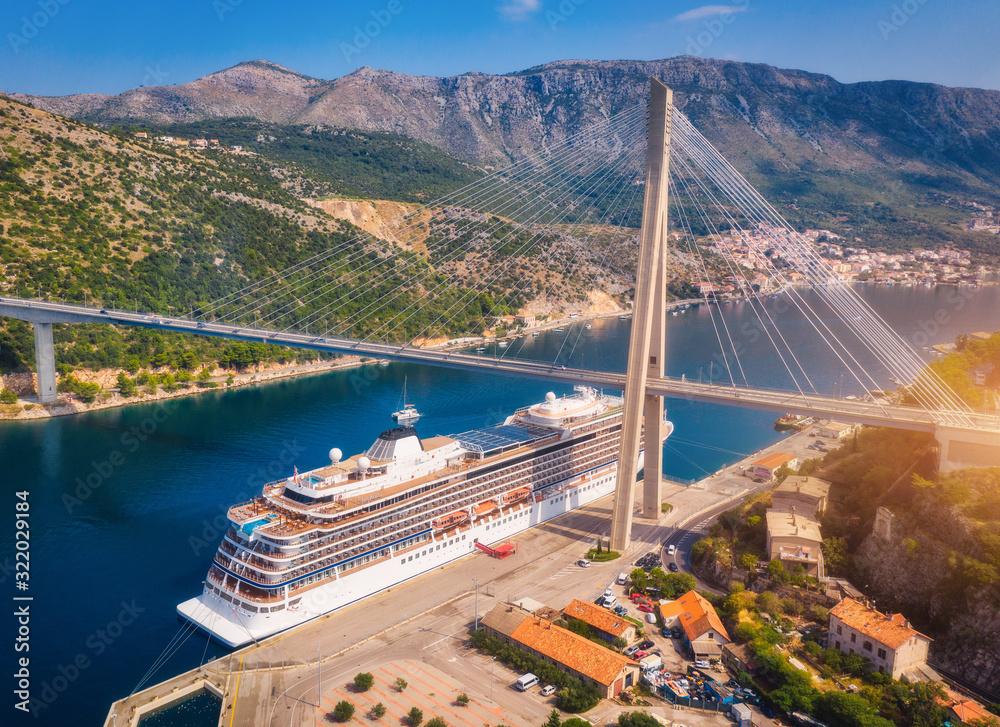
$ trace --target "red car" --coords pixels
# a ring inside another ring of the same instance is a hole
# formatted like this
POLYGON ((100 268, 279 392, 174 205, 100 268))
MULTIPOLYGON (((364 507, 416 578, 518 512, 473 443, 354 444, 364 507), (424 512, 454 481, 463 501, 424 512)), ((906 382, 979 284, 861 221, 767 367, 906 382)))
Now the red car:
POLYGON ((634 593, 630 595, 630 600, 635 601, 644 600, 645 598, 644 594, 638 593, 634 593))
POLYGON ((648 655, 647 652, 641 651, 639 651, 634 654, 632 658, 637 661, 640 660, 648 655))
POLYGON ((638 608, 639 611, 650 613, 653 612, 653 607, 649 603, 645 602, 639 605, 638 608))

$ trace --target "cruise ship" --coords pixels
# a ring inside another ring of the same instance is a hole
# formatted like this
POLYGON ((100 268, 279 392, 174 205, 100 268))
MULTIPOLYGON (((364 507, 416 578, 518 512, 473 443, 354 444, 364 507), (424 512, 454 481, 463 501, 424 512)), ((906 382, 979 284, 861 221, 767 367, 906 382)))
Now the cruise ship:
MULTIPOLYGON (((264 486, 261 495, 228 509, 229 528, 218 549, 200 595, 178 605, 178 613, 225 645, 236 647, 293 627, 459 559, 614 492, 622 416, 622 398, 577 385, 573 395, 561 397, 549 392, 542 403, 519 409, 502 423, 453 435, 421 439, 413 426, 400 426, 383 432, 366 452, 344 459, 340 449, 330 450, 330 464, 264 486)), ((667 437, 674 429, 667 421, 667 437)))

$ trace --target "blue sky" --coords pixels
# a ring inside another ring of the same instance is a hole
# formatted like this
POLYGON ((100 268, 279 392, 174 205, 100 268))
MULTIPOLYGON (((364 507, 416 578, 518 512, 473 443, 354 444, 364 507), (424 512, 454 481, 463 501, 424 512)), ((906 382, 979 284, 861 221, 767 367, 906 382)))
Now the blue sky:
POLYGON ((179 84, 249 59, 264 58, 313 76, 334 79, 364 65, 414 74, 445 76, 474 71, 503 74, 559 59, 657 59, 686 54, 763 63, 829 74, 840 81, 899 79, 1000 89, 1000 4, 992 0, 726 0, 718 5, 682 1, 524 0, 380 0, 269 2, 262 0, 178 0, 162 3, 80 0, 6 0, 0 10, 0 90, 35 94, 116 93, 142 85, 179 84))

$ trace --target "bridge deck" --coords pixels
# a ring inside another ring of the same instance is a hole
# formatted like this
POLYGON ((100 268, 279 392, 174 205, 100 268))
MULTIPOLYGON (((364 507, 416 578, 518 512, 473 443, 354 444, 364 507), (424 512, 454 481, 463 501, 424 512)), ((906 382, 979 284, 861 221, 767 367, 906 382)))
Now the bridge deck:
MULTIPOLYGON (((569 368, 546 363, 481 357, 450 349, 421 348, 333 337, 318 337, 305 334, 211 322, 198 322, 186 318, 93 308, 63 303, 4 298, 0 302, 0 315, 32 322, 102 323, 134 326, 242 341, 257 341, 298 348, 392 360, 406 361, 466 370, 487 371, 499 374, 571 384, 585 384, 609 390, 624 390, 626 374, 569 368)), ((666 377, 648 379, 651 392, 670 398, 816 416, 849 422, 930 432, 935 433, 941 423, 940 414, 919 408, 770 390, 700 383, 666 377)), ((972 425, 947 425, 950 429, 1000 432, 1000 420, 996 415, 962 414, 972 425)))

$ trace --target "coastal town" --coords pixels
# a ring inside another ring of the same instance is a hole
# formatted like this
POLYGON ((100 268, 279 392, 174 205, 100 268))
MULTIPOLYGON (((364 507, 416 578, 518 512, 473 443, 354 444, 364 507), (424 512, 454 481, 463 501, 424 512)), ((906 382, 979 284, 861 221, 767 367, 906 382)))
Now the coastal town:
MULTIPOLYGON (((815 254, 811 261, 819 268, 821 277, 832 283, 867 283, 891 285, 982 285, 993 270, 987 265, 973 265, 969 251, 950 248, 919 249, 898 253, 870 250, 856 243, 850 244, 829 230, 806 229, 798 238, 808 244, 815 254)), ((807 284, 806 276, 796 270, 803 261, 802 252, 789 244, 780 231, 761 224, 757 229, 735 234, 714 234, 705 239, 708 249, 725 258, 731 259, 746 272, 735 273, 722 282, 702 281, 697 284, 698 292, 705 296, 742 296, 773 293, 786 285, 807 284), (766 272, 774 269, 776 262, 782 267, 787 267, 778 278, 766 272)))

